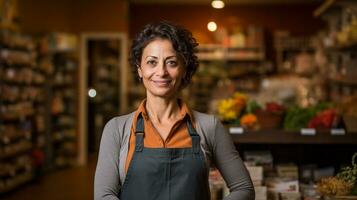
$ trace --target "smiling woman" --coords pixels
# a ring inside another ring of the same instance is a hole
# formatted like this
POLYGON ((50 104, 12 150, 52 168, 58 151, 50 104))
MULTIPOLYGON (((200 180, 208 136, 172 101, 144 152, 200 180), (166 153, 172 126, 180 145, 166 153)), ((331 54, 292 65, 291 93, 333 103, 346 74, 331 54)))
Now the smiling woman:
POLYGON ((170 41, 166 39, 155 39, 147 45, 144 49, 142 57, 141 64, 138 68, 138 72, 139 76, 142 80, 145 87, 147 91, 147 98, 154 98, 148 96, 154 96, 170 98, 177 93, 179 89, 183 79, 185 71, 183 60, 180 56, 176 55, 176 51, 174 50, 170 41))
POLYGON ((194 52, 198 44, 189 31, 179 26, 166 22, 160 22, 146 25, 133 41, 130 58, 134 73, 141 79, 146 91, 146 99, 142 101, 138 109, 130 114, 114 118, 108 122, 103 132, 95 177, 95 199, 110 199, 133 200, 151 199, 160 200, 210 200, 210 193, 208 179, 208 172, 211 164, 217 166, 224 178, 231 192, 225 199, 230 200, 253 200, 255 197, 253 185, 246 169, 234 146, 230 136, 216 117, 191 110, 178 96, 180 90, 188 85, 198 66, 197 58, 194 52))

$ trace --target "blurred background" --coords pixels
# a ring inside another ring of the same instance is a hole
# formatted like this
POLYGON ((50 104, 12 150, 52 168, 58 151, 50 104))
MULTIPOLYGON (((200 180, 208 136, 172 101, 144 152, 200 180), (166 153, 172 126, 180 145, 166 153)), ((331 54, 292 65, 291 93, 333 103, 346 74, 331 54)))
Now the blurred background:
MULTIPOLYGON (((168 20, 184 26, 191 31, 199 43, 197 51, 200 66, 189 87, 182 91, 181 97, 195 110, 214 114, 221 119, 232 137, 252 177, 256 192, 256 199, 262 200, 271 199, 318 199, 322 195, 352 195, 357 193, 357 167, 352 158, 357 149, 357 0, 137 0, 63 0, 59 1, 37 0, 0 0, 0 199, 8 200, 21 199, 93 199, 93 180, 100 140, 104 124, 113 117, 134 111, 145 96, 145 90, 135 77, 128 63, 128 53, 131 41, 145 24, 161 20, 168 20), (334 184, 340 185, 339 190, 328 189, 334 184)), ((229 192, 218 171, 212 167, 210 177, 212 200, 221 199, 229 192)))

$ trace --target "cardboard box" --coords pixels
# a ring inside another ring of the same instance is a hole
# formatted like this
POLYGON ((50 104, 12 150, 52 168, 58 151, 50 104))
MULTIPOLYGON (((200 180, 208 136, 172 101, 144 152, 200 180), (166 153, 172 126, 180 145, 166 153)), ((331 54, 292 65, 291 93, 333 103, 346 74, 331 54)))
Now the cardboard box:
POLYGON ((294 164, 280 164, 276 166, 277 173, 279 177, 283 177, 287 178, 298 179, 299 176, 298 171, 298 166, 294 164))
POLYGON ((250 175, 253 182, 254 186, 258 186, 262 185, 263 177, 263 167, 261 166, 247 166, 247 169, 250 175))
POLYGON ((265 186, 256 186, 254 187, 255 191, 255 200, 267 200, 267 187, 265 186))

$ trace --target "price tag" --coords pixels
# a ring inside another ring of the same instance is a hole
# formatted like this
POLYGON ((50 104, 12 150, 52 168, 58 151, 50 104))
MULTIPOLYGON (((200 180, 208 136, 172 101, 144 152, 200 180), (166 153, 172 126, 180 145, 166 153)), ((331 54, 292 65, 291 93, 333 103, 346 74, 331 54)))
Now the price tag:
POLYGON ((302 128, 301 131, 301 135, 306 135, 311 136, 316 135, 316 130, 312 128, 302 128))
POLYGON ((330 131, 331 135, 345 135, 346 133, 344 129, 331 129, 330 131))
POLYGON ((230 133, 233 134, 243 134, 244 130, 242 127, 230 127, 229 130, 230 133))

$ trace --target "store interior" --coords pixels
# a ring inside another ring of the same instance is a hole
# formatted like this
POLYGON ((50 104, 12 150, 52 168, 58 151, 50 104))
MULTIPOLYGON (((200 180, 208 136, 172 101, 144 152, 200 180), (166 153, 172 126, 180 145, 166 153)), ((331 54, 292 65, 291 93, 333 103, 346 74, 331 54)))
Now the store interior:
MULTIPOLYGON (((133 73, 128 61, 129 48, 132 40, 145 24, 165 20, 181 25, 190 30, 198 42, 197 55, 200 65, 189 86, 182 91, 180 97, 194 110, 216 115, 226 127, 248 169, 254 184, 257 200, 278 200, 319 199, 324 196, 344 195, 356 198, 357 190, 357 148, 357 1, 351 0, 149 0, 63 0, 59 1, 37 0, 0 0, 0 199, 93 199, 93 179, 103 128, 111 118, 135 111, 139 104, 145 97, 145 89, 133 73), (341 186, 343 193, 327 191, 332 179, 340 180, 349 171, 352 186, 341 186)), ((212 167, 210 174, 211 200, 223 199, 229 191, 218 171, 212 167)))

